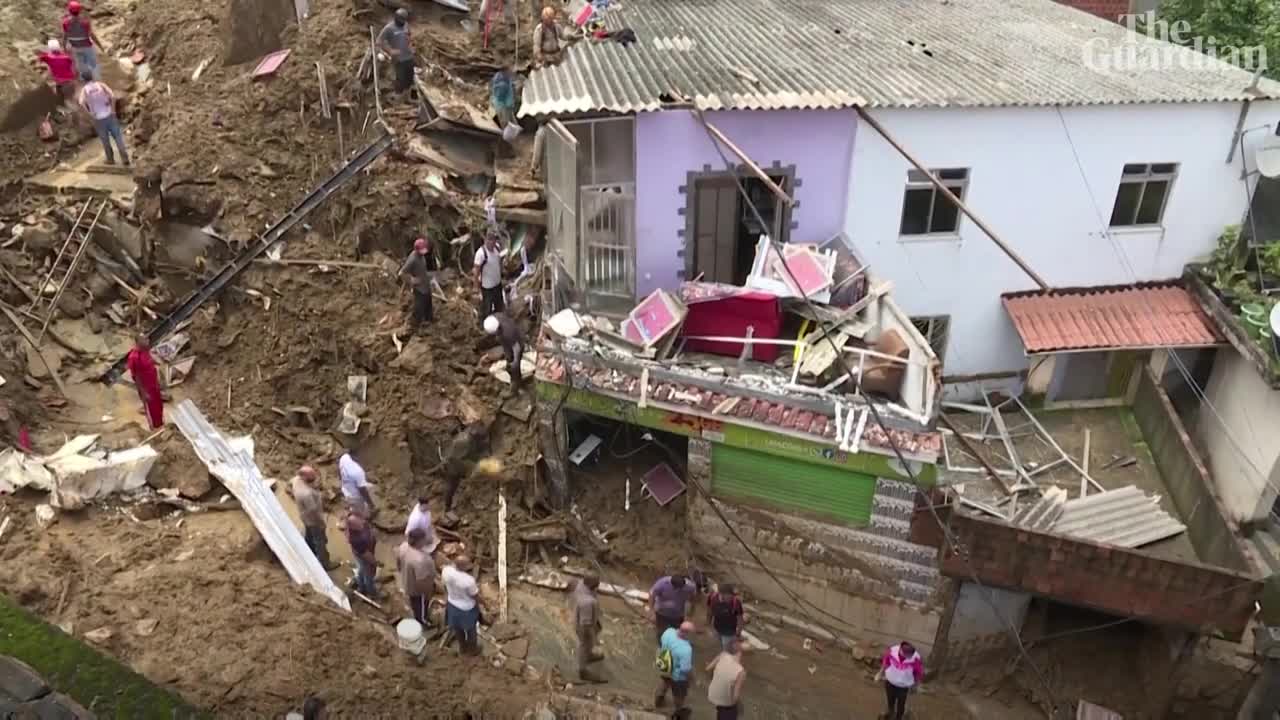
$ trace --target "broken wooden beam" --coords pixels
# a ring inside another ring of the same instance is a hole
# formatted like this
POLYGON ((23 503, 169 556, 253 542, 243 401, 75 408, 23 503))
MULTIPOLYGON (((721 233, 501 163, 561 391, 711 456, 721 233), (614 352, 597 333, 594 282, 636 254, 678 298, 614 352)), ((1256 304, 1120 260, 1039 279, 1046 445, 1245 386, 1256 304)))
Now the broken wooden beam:
POLYGON ((995 468, 980 454, 967 437, 965 437, 945 414, 939 413, 938 418, 940 423, 952 431, 954 435, 968 453, 974 456, 1006 495, 1013 495, 1012 488, 995 468))
POLYGON ((794 204, 794 199, 771 178, 740 148, 734 143, 722 132, 704 118, 699 111, 698 116, 705 128, 721 143, 742 161, 753 174, 775 194, 782 203, 789 207, 794 204))

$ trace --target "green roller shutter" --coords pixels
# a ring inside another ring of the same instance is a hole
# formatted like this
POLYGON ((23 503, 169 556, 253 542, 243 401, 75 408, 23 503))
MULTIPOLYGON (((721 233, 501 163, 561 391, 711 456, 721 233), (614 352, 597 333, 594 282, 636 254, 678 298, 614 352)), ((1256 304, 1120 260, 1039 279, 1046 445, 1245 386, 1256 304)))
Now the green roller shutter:
POLYGON ((876 482, 874 476, 833 467, 806 462, 714 443, 712 451, 712 494, 721 497, 759 503, 781 511, 817 516, 849 525, 864 526, 869 524, 876 482))

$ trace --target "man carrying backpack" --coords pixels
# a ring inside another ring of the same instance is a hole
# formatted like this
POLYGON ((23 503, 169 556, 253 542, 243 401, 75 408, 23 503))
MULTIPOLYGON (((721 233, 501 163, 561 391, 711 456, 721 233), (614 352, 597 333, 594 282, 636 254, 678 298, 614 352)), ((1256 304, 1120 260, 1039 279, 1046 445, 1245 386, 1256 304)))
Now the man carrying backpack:
POLYGON ((740 637, 744 619, 744 611, 742 603, 733 585, 726 583, 718 586, 717 591, 708 595, 707 608, 708 622, 714 629, 719 637, 722 650, 727 651, 740 637))
POLYGON ((665 703, 667 692, 671 693, 674 705, 673 718, 683 718, 687 716, 685 705, 693 669, 693 651, 690 640, 696 629, 692 622, 685 621, 677 628, 668 628, 662 635, 655 662, 661 678, 661 683, 655 692, 654 708, 661 708, 665 703))
POLYGON ((481 300, 479 316, 482 321, 491 315, 502 312, 505 306, 502 281, 503 259, 497 238, 491 234, 486 236, 482 247, 477 250, 474 259, 474 277, 481 290, 481 300))

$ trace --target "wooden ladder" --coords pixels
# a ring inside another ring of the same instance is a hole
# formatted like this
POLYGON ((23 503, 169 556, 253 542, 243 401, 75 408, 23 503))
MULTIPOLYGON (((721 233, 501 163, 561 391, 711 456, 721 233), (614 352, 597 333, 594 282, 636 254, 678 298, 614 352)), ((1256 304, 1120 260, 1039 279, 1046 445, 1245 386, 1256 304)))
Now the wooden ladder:
POLYGON ((85 202, 63 244, 49 269, 37 287, 34 299, 27 310, 28 314, 40 320, 42 325, 35 342, 40 343, 56 312, 59 301, 92 240, 92 235, 109 203, 106 199, 91 198, 85 202), (50 287, 56 287, 51 297, 46 297, 50 287))

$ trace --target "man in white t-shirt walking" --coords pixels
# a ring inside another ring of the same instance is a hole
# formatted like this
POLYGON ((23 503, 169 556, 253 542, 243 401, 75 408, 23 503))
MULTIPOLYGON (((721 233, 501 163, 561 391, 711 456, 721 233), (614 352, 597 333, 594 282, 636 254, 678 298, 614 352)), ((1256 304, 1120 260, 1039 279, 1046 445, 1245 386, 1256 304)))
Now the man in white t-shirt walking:
POLYGON ((478 586, 475 578, 471 575, 472 565, 470 558, 465 555, 460 555, 453 565, 446 565, 442 573, 442 579, 445 586, 447 599, 446 612, 446 627, 457 637, 461 651, 472 655, 478 650, 477 639, 477 627, 479 619, 478 586))
POLYGON ((495 236, 487 235, 483 245, 476 253, 474 261, 474 276, 481 290, 481 299, 479 316, 482 321, 492 315, 503 311, 505 306, 502 279, 502 252, 495 236))
POLYGON ((338 462, 338 469, 342 494, 349 509, 361 515, 367 519, 372 517, 375 511, 375 506, 369 488, 371 484, 368 480, 364 469, 358 461, 359 453, 358 448, 352 448, 341 456, 338 462))
POLYGON ((115 164, 112 141, 118 149, 125 167, 131 164, 124 141, 122 130, 116 114, 115 104, 116 100, 114 93, 106 84, 99 80, 95 80, 92 72, 84 69, 80 76, 84 84, 79 93, 78 100, 79 104, 91 117, 95 131, 103 145, 107 164, 111 165, 115 164))

